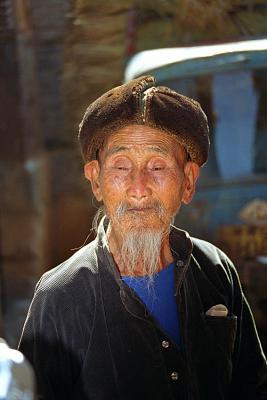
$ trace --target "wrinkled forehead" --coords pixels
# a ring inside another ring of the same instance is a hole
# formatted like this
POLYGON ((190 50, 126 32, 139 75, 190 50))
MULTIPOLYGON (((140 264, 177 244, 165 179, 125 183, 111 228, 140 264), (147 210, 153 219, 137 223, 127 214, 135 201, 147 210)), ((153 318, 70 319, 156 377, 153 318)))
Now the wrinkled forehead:
POLYGON ((136 151, 151 151, 168 156, 173 156, 174 153, 186 153, 185 149, 178 141, 177 137, 161 130, 144 125, 129 125, 121 129, 108 135, 101 149, 102 154, 108 155, 129 150, 136 151))

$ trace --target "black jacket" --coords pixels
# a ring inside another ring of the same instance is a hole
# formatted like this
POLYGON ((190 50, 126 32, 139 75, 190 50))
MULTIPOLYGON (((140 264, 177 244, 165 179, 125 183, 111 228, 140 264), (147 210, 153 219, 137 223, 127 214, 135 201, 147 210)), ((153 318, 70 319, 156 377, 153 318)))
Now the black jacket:
POLYGON ((120 278, 106 244, 103 222, 95 241, 84 247, 64 263, 43 275, 37 286, 25 325, 20 345, 20 349, 33 364, 37 377, 39 398, 53 400, 69 399, 82 400, 175 400, 238 400, 267 399, 267 376, 266 361, 262 352, 251 313, 240 287, 239 279, 231 262, 221 251, 209 243, 189 237, 185 232, 173 228, 170 237, 171 246, 176 262, 176 295, 181 318, 182 336, 181 350, 155 321, 142 302, 120 278), (229 310, 228 317, 212 317, 205 314, 207 310, 217 304, 224 304, 229 310))

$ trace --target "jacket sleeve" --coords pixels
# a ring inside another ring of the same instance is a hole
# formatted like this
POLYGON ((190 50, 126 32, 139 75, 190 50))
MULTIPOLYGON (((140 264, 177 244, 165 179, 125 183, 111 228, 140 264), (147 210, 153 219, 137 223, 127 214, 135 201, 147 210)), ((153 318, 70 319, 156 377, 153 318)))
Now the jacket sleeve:
POLYGON ((21 338, 19 348, 33 365, 37 382, 37 391, 38 399, 53 400, 58 400, 71 398, 71 394, 73 387, 81 369, 83 340, 79 328, 79 311, 75 305, 70 295, 65 291, 49 288, 43 288, 39 283, 30 307, 21 338))
POLYGON ((231 388, 231 399, 235 399, 239 398, 245 400, 267 400, 267 368, 266 361, 257 332, 253 316, 247 301, 242 290, 237 273, 230 260, 228 258, 227 262, 231 273, 233 285, 233 312, 237 315, 238 319, 237 335, 233 363, 233 376, 231 388))

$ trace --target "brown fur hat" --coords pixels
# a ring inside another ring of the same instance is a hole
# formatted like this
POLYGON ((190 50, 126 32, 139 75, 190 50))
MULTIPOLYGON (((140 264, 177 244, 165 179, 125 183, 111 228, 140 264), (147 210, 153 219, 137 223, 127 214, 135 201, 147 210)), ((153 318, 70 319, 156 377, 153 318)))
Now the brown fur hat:
POLYGON ((107 136, 108 135, 121 129, 128 125, 146 125, 167 133, 176 137, 179 143, 185 147, 192 161, 196 162, 200 166, 206 162, 208 157, 209 143, 209 130, 206 116, 199 103, 168 88, 163 86, 155 87, 155 79, 151 76, 143 76, 110 90, 94 101, 87 109, 80 125, 79 134, 79 139, 82 152, 84 158, 86 162, 96 159, 98 151, 102 146, 107 136))

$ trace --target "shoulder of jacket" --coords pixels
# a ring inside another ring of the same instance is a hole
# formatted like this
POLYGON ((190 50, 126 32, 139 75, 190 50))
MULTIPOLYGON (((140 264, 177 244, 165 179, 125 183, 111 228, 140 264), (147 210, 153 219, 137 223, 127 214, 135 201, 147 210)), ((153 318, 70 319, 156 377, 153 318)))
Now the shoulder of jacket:
POLYGON ((232 262, 228 256, 219 248, 213 244, 205 240, 204 240, 197 238, 193 237, 191 238, 193 245, 193 254, 200 256, 202 255, 203 256, 209 259, 214 263, 221 262, 228 262, 232 263, 232 262))
POLYGON ((195 258, 203 270, 210 273, 213 271, 220 274, 221 276, 224 275, 226 276, 228 281, 232 281, 232 276, 237 274, 235 267, 233 263, 229 257, 220 249, 216 246, 209 242, 201 239, 195 238, 191 238, 193 245, 193 249, 192 254, 195 258))
POLYGON ((98 264, 96 254, 96 241, 93 241, 76 252, 67 260, 43 274, 36 286, 35 292, 46 291, 56 294, 57 292, 64 293, 75 291, 77 290, 82 291, 85 286, 89 287, 96 279, 98 272, 98 264))

